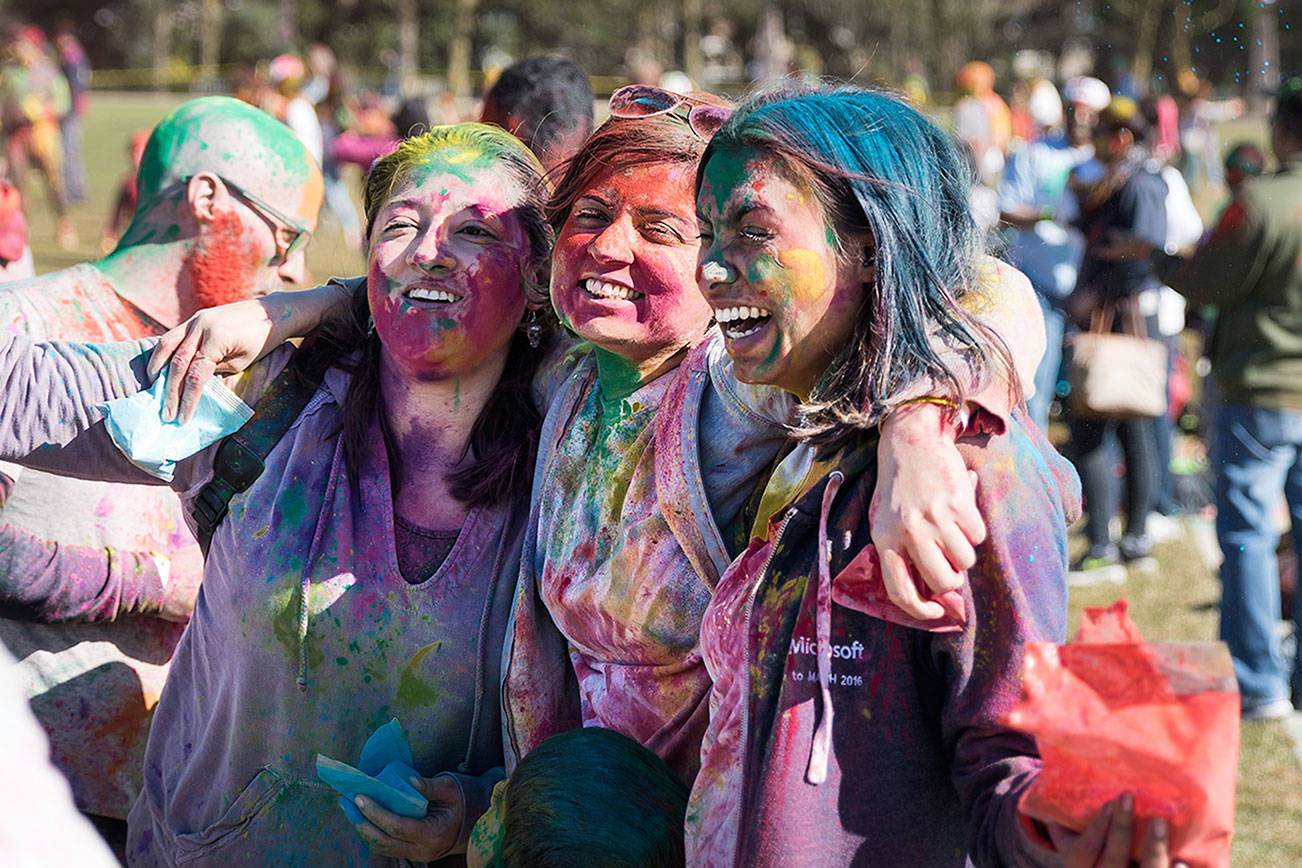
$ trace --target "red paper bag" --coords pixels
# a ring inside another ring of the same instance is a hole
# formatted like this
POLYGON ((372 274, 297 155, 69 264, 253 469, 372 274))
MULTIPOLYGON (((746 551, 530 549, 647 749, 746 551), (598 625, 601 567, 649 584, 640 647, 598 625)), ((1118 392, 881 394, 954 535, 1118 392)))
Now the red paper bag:
POLYGON ((1105 803, 1128 791, 1134 793, 1137 824, 1132 858, 1138 858, 1149 818, 1162 816, 1170 823, 1170 856, 1194 867, 1229 865, 1239 736, 1239 697, 1229 652, 1222 643, 1145 643, 1127 615, 1124 599, 1106 609, 1086 609, 1080 634, 1069 644, 1028 643, 1024 663, 1024 698, 1006 717, 1007 725, 1034 735, 1043 761, 1043 770, 1024 796, 1021 807, 1026 815, 1082 831, 1105 803))

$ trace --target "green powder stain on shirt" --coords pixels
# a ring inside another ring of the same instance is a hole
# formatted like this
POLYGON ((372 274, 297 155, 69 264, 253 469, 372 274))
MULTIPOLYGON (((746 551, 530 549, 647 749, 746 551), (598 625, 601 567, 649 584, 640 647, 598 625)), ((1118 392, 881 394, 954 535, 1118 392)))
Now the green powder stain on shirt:
POLYGON ((430 653, 437 654, 441 648, 442 642, 435 642, 419 649, 406 664, 400 674, 397 695, 399 703, 406 706, 429 706, 435 704, 446 692, 434 681, 426 680, 427 672, 422 672, 423 662, 430 653))
POLYGON ((603 403, 608 406, 621 400, 634 392, 641 384, 641 375, 635 365, 625 357, 598 347, 593 347, 597 366, 599 386, 603 403))

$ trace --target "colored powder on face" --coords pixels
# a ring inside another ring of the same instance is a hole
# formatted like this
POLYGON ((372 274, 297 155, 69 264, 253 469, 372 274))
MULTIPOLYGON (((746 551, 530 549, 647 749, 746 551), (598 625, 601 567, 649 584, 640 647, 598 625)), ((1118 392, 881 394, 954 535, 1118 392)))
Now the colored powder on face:
POLYGON ((706 167, 704 175, 701 197, 712 202, 716 211, 721 213, 733 191, 749 182, 747 151, 721 150, 712 155, 706 167))
POLYGON ((445 173, 453 175, 464 183, 470 184, 481 180, 481 170, 493 166, 493 159, 481 149, 465 147, 453 147, 441 149, 430 154, 425 161, 415 166, 406 173, 412 181, 418 184, 431 175, 445 173))
POLYGON ((252 231, 233 210, 215 214, 206 234, 186 255, 184 273, 188 273, 194 298, 199 307, 210 307, 251 298, 266 279, 266 251, 261 250, 256 238, 247 237, 252 231))
POLYGON ((784 251, 780 254, 779 260, 785 272, 785 281, 790 301, 799 304, 805 304, 819 298, 828 292, 826 269, 822 258, 813 250, 797 248, 784 251))
POLYGON ((499 165, 478 169, 479 153, 449 152, 472 175, 461 183, 461 173, 445 164, 448 152, 405 173, 379 214, 408 212, 423 225, 415 235, 405 230, 388 237, 377 220, 368 269, 368 295, 375 326, 388 354, 398 361, 402 368, 421 377, 442 378, 474 367, 492 354, 503 351, 524 311, 525 301, 520 279, 521 259, 527 254, 528 240, 519 218, 511 212, 520 194, 519 187, 499 165), (497 216, 501 239, 490 243, 475 243, 456 235, 442 243, 457 265, 450 274, 436 277, 439 284, 463 298, 455 306, 447 307, 411 303, 405 296, 407 285, 432 279, 413 259, 413 246, 441 231, 446 221, 467 208, 497 216))

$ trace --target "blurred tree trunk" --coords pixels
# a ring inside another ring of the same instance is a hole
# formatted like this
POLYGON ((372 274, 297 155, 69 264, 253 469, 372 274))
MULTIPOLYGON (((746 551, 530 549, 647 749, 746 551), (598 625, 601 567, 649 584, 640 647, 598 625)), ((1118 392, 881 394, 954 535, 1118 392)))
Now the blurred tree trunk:
POLYGON ((281 44, 281 51, 297 53, 299 49, 299 38, 297 22, 296 5, 295 0, 279 0, 278 7, 279 29, 279 37, 281 44))
POLYGON ((203 0, 201 10, 201 22, 199 52, 200 75, 196 83, 198 89, 204 92, 214 92, 219 78, 217 67, 221 38, 223 6, 221 0, 203 0))
POLYGON ((1279 41, 1276 0, 1260 0, 1252 4, 1250 16, 1253 37, 1249 43, 1249 74, 1247 83, 1248 102, 1252 111, 1264 114, 1269 106, 1266 90, 1278 87, 1281 81, 1279 41))
POLYGON ((704 65, 701 50, 702 0, 682 0, 682 27, 684 72, 700 88, 704 65))
POLYGON ((774 0, 768 0, 761 14, 759 30, 756 37, 754 55, 758 73, 757 77, 758 83, 766 83, 777 80, 786 74, 791 56, 791 49, 786 33, 785 22, 780 4, 774 0))
POLYGON ((399 87, 403 96, 408 96, 414 87, 418 72, 418 42, 419 28, 417 4, 416 0, 396 0, 396 6, 398 30, 399 87))
POLYGON ((1192 66, 1192 50, 1191 41, 1192 17, 1191 0, 1178 0, 1178 4, 1174 14, 1169 55, 1172 66, 1176 71, 1188 69, 1192 66))
POLYGON ((458 0, 454 34, 449 47, 448 66, 448 89, 456 97, 471 97, 471 60, 475 22, 475 14, 479 5, 479 0, 458 0))
POLYGON ((1151 73, 1157 38, 1158 25, 1162 14, 1167 10, 1168 0, 1136 0, 1131 5, 1132 14, 1137 18, 1135 43, 1131 69, 1131 73, 1136 85, 1142 89, 1147 85, 1151 73))
POLYGON ((172 40, 174 20, 174 12, 172 0, 159 0, 155 15, 154 42, 154 84, 156 89, 166 89, 169 82, 169 71, 171 62, 172 40))

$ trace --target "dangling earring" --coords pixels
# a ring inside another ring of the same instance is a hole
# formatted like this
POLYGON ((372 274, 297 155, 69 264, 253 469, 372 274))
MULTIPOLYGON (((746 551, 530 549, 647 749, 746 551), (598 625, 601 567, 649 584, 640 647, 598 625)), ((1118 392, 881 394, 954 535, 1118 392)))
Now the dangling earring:
POLYGON ((531 309, 528 313, 525 322, 525 330, 528 343, 531 348, 537 349, 541 345, 542 332, 543 328, 539 318, 539 311, 536 309, 531 309))

